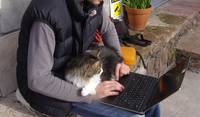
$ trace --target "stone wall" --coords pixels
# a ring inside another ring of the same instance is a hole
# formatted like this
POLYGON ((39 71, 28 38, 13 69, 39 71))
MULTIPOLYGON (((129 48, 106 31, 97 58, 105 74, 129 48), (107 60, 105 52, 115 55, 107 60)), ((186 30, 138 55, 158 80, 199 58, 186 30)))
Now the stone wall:
MULTIPOLYGON (((200 12, 197 12, 193 11, 192 15, 184 16, 177 15, 164 11, 166 10, 162 11, 162 9, 159 9, 153 12, 155 13, 150 17, 148 25, 143 33, 145 38, 151 40, 153 43, 149 46, 145 47, 141 47, 134 45, 129 45, 134 47, 143 55, 145 63, 147 64, 147 75, 158 77, 162 75, 171 68, 175 65, 175 58, 177 45, 182 36, 186 34, 188 30, 199 24, 200 18, 200 12)), ((139 70, 143 67, 140 59, 138 59, 137 65, 131 70, 135 71, 139 70)), ((131 34, 134 34, 136 32, 130 31, 131 34)))

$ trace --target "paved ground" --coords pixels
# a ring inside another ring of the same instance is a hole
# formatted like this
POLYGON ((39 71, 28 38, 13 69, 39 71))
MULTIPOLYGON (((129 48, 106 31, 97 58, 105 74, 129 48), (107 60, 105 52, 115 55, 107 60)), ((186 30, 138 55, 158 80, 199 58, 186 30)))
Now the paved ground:
POLYGON ((194 28, 189 30, 187 34, 182 37, 178 45, 178 48, 182 50, 188 51, 193 53, 198 54, 200 55, 200 26, 198 26, 194 28))
POLYGON ((180 90, 173 95, 168 98, 169 99, 164 100, 161 104, 161 117, 199 117, 200 115, 200 110, 199 112, 200 106, 200 90, 199 86, 200 82, 200 74, 199 74, 192 72, 188 71, 186 74, 183 84, 180 90))
MULTIPOLYGON (((194 58, 196 59, 193 64, 196 64, 196 68, 190 68, 192 69, 196 69, 197 72, 193 72, 189 71, 187 72, 182 86, 180 90, 178 92, 162 102, 161 105, 161 117, 199 117, 200 115, 200 110, 199 112, 200 106, 200 90, 199 86, 200 82, 200 57, 198 58, 194 58)), ((200 26, 196 27, 196 28, 189 30, 189 32, 181 38, 181 40, 178 46, 178 48, 183 50, 191 52, 198 56, 199 54, 200 56, 200 26)))
POLYGON ((189 29, 188 33, 181 38, 177 47, 178 48, 186 52, 184 53, 193 57, 192 61, 190 70, 194 72, 200 73, 200 45, 199 47, 200 43, 200 26, 196 26, 198 27, 194 27, 193 29, 189 29))

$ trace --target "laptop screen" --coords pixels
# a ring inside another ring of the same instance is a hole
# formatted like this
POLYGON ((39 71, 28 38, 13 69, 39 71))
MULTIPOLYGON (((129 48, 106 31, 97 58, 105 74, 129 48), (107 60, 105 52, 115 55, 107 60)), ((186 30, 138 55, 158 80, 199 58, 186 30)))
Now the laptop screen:
POLYGON ((181 85, 186 71, 188 66, 189 60, 189 58, 181 57, 183 58, 180 58, 177 62, 175 67, 170 70, 162 76, 161 76, 159 80, 158 85, 156 85, 156 91, 153 93, 155 93, 152 97, 151 101, 149 101, 149 103, 147 107, 147 108, 152 106, 158 103, 175 92, 179 89, 181 85))

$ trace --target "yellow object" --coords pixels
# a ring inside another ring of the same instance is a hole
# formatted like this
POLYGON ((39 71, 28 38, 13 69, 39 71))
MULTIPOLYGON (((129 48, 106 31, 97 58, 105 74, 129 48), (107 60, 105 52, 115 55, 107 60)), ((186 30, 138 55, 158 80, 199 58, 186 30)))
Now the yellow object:
POLYGON ((113 13, 114 17, 119 17, 121 13, 121 5, 120 1, 115 3, 114 2, 113 9, 114 15, 113 13))
POLYGON ((131 47, 121 47, 122 56, 124 60, 124 63, 130 66, 132 66, 136 64, 136 52, 135 48, 131 47))
POLYGON ((123 11, 122 2, 121 4, 122 0, 104 0, 105 3, 109 4, 110 12, 109 10, 111 18, 114 19, 122 20, 123 18, 123 11))

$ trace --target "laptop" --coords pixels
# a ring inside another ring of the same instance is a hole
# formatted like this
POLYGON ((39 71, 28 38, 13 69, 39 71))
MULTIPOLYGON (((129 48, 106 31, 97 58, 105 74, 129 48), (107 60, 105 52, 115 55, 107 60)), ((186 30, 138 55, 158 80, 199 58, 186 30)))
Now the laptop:
POLYGON ((101 103, 119 108, 139 114, 143 114, 147 111, 153 106, 157 104, 163 100, 177 91, 180 87, 183 81, 185 73, 188 67, 189 63, 189 57, 182 57, 177 61, 176 66, 163 75, 159 78, 143 75, 135 73, 129 73, 131 74, 125 76, 118 81, 125 87, 125 88, 123 92, 122 92, 117 96, 112 96, 104 98, 100 101, 101 103))

